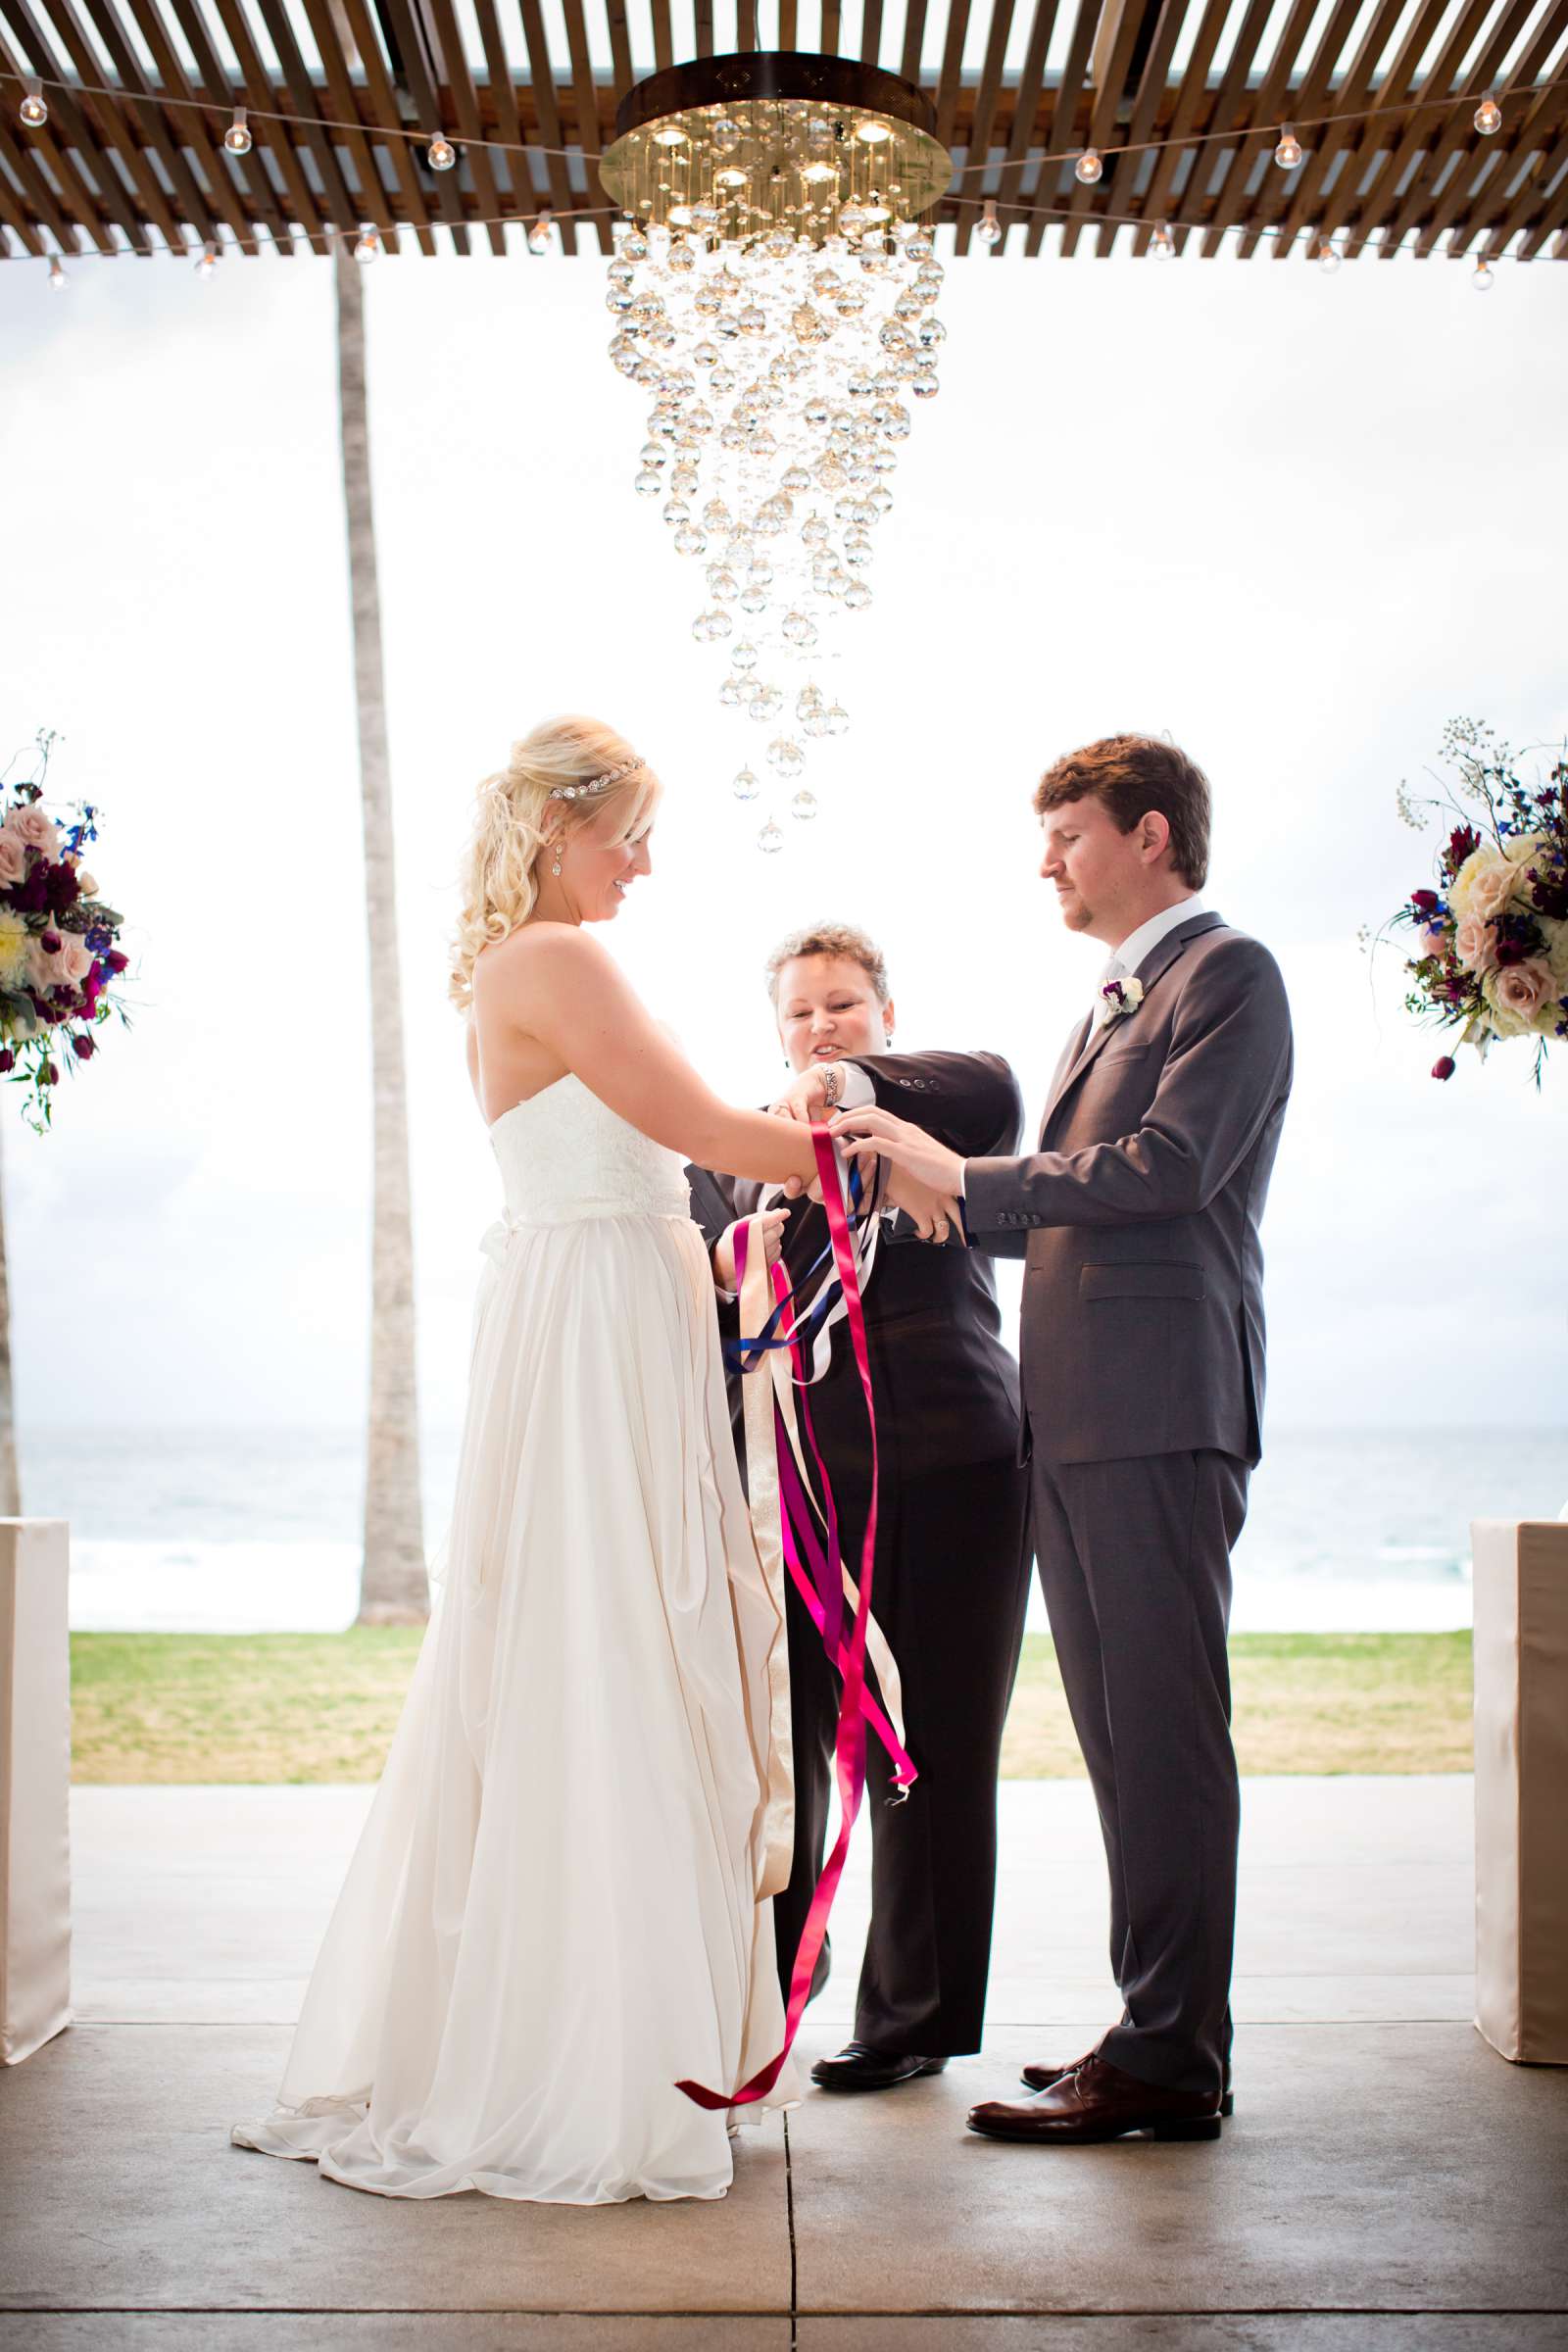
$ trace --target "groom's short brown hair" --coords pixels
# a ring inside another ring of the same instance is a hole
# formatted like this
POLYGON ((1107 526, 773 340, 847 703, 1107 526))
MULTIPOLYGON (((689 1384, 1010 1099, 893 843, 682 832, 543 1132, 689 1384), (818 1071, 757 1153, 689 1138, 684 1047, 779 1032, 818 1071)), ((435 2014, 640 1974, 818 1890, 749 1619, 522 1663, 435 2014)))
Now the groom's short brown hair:
POLYGON ((1202 887, 1207 875, 1211 809, 1209 785, 1201 768, 1172 743, 1130 733, 1104 738, 1056 760, 1037 785, 1033 805, 1038 815, 1084 798, 1098 799, 1123 833, 1130 833, 1146 813, 1156 810, 1168 819, 1174 869, 1194 891, 1202 887))

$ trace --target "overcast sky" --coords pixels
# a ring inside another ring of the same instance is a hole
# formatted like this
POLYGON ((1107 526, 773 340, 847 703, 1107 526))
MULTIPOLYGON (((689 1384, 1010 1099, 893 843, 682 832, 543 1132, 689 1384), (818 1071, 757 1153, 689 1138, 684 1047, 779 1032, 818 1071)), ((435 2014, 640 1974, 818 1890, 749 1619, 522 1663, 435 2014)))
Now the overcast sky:
MULTIPOLYGON (((1480 298, 1462 265, 1095 261, 981 264, 950 269, 942 397, 918 408, 870 576, 877 595, 834 679, 854 728, 812 762, 824 813, 767 861, 726 785, 753 733, 716 704, 718 659, 689 635, 701 583, 631 487, 645 401, 610 368, 601 261, 384 260, 369 276, 370 377, 413 1102, 423 1410, 443 1424, 460 1415, 470 1299, 497 1184, 443 991, 455 863, 473 785, 538 716, 566 708, 602 711, 666 777, 653 874, 610 936, 635 980, 715 1084, 752 1101, 779 1067, 759 968, 779 930, 822 913, 862 921, 889 952, 904 1046, 994 1046, 1014 1058, 1033 1114, 1102 953, 1065 935, 1036 872, 1030 786, 1052 756, 1114 728, 1167 729, 1209 769, 1218 812, 1210 902, 1280 956, 1298 1022, 1299 1079, 1266 1220, 1273 1409, 1281 1423, 1561 1422, 1568 1230, 1561 1212, 1568 1054, 1537 1098, 1518 1049, 1433 1085, 1437 1042, 1405 1020, 1396 957, 1375 985, 1354 937, 1428 876, 1429 855, 1394 811, 1456 710, 1530 742, 1568 731, 1562 600, 1568 270, 1505 266, 1480 298)), ((228 259, 206 285, 183 264, 81 261, 58 297, 32 263, 0 270, 0 738, 61 728, 56 784, 103 805, 94 867, 139 956, 136 1027, 61 1094, 54 1136, 39 1143, 3 1107, 19 1399, 24 1422, 355 1422, 365 1390, 368 1111, 359 808, 336 436, 331 271, 320 262, 228 259)))

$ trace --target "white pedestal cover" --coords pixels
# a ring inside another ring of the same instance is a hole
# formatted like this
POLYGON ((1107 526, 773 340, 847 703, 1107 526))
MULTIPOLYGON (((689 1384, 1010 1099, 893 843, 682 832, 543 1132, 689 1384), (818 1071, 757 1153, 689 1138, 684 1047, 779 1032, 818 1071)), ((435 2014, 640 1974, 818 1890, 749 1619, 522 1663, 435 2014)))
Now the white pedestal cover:
POLYGON ((1491 2045, 1511 2060, 1568 2065, 1568 1522, 1476 1522, 1473 1527, 1477 1852, 1477 2026, 1491 2045))
POLYGON ((69 1866, 70 1693, 68 1584, 69 1537, 65 1521, 0 1519, 0 2063, 19 2063, 69 2023, 70 1887, 69 1866))

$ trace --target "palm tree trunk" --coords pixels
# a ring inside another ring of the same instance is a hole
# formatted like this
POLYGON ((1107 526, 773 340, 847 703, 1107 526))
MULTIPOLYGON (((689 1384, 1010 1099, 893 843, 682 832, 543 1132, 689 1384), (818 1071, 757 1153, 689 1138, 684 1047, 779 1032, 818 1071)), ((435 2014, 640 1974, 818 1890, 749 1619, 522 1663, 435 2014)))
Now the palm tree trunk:
POLYGON ((0 1170, 0 1517, 21 1517, 20 1476, 15 1433, 9 1286, 6 1246, 3 1174, 0 1170))
POLYGON ((340 237, 335 246, 342 465, 350 565, 368 931, 373 1118, 370 1382, 360 1624, 419 1622, 429 1613, 419 1488, 411 1186, 397 928, 391 788, 387 743, 379 602, 368 452, 363 270, 340 237))

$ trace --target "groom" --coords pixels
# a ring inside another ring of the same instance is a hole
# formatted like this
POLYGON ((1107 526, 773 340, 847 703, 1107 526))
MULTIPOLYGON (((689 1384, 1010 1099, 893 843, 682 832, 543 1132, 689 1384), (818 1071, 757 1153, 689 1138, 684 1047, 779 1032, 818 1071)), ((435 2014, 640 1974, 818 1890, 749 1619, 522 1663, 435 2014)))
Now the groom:
POLYGON ((1259 1222, 1292 1080, 1292 1031, 1283 981, 1267 950, 1202 906, 1211 808, 1203 772, 1169 743, 1121 734, 1068 755, 1045 773, 1034 798, 1046 839, 1042 866, 1068 927, 1102 942, 1111 956, 1058 1063, 1035 1154, 965 1160, 880 1109, 843 1111, 835 1124, 957 1202, 971 1247, 1026 1257, 1020 1354, 1034 1542, 1064 1686, 1100 1813, 1110 1877, 1112 1960, 1124 2015, 1087 2058, 1025 2069, 1034 2099, 975 2107, 969 2126, 987 2135, 1060 2146, 1149 2131, 1163 2138, 1218 2138, 1229 2098, 1231 1975, 1239 1817, 1226 1649, 1233 1549, 1244 1521, 1250 1470, 1259 1457, 1264 1366, 1259 1222))

